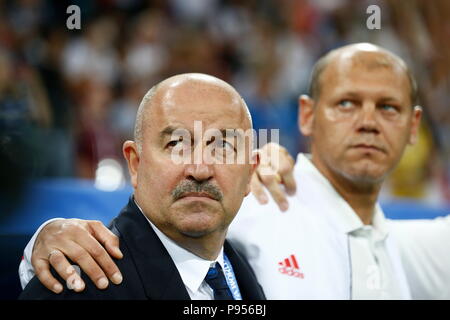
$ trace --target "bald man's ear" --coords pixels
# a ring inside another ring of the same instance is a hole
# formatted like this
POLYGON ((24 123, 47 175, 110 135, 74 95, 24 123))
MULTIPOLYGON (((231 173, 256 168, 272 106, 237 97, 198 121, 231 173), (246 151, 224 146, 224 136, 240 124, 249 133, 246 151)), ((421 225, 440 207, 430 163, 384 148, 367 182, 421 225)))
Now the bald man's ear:
POLYGON ((259 151, 257 150, 253 150, 252 152, 251 159, 250 163, 251 163, 250 173, 250 177, 249 182, 248 182, 245 196, 246 196, 250 193, 251 189, 251 184, 252 178, 255 173, 256 170, 260 163, 260 158, 259 151))
POLYGON ((414 145, 417 141, 418 137, 418 133, 420 125, 420 121, 422 116, 422 108, 419 106, 415 106, 413 110, 413 113, 411 121, 411 129, 410 133, 409 144, 414 145))
POLYGON ((301 132, 304 136, 311 136, 313 128, 314 112, 314 101, 309 96, 305 95, 301 95, 299 98, 299 117, 298 122, 299 128, 301 132))
POLYGON ((125 158, 127 161, 129 172, 131 179, 131 183, 134 188, 138 187, 137 186, 137 174, 139 162, 140 158, 139 159, 139 154, 137 146, 137 144, 133 141, 128 140, 124 142, 123 147, 123 154, 125 158))

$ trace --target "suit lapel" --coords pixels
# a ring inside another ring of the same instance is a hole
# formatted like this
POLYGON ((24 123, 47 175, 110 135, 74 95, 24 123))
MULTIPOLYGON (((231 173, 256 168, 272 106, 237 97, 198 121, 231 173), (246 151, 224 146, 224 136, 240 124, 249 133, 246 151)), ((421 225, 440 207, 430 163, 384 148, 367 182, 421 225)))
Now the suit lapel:
POLYGON ((257 281, 256 277, 253 271, 250 266, 238 252, 234 250, 230 243, 227 241, 225 241, 224 248, 225 253, 229 259, 232 265, 239 287, 241 294, 243 300, 266 300, 263 290, 257 281))
POLYGON ((189 300, 190 298, 177 269, 169 254, 151 227, 146 219, 137 207, 132 197, 131 197, 127 206, 123 209, 121 213, 112 223, 119 231, 129 251, 141 279, 146 294, 149 299, 166 300, 189 300))

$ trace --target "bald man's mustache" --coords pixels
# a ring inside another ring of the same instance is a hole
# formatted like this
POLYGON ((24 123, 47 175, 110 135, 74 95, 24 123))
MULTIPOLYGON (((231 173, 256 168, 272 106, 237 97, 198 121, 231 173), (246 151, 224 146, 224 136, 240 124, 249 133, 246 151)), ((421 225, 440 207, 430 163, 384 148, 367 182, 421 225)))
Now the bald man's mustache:
POLYGON ((221 201, 223 199, 223 195, 219 188, 208 181, 200 182, 193 180, 185 180, 180 183, 171 193, 173 200, 175 201, 191 193, 205 194, 205 196, 209 197, 217 201, 221 201))

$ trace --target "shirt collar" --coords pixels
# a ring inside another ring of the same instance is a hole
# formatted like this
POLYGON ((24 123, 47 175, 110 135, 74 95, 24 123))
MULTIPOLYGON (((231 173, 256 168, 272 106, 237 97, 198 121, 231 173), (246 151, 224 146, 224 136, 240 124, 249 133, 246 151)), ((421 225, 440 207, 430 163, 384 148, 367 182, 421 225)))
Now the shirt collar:
MULTIPOLYGON (((301 196, 302 192, 298 192, 304 202, 313 207, 319 209, 318 211, 329 216, 331 215, 338 227, 345 233, 350 233, 360 229, 367 228, 348 203, 340 195, 325 176, 317 169, 310 159, 312 155, 299 153, 297 157, 297 161, 294 169, 296 180, 300 183, 298 188, 300 191, 303 182, 308 189, 305 196, 301 196)), ((375 211, 372 224, 369 228, 373 228, 374 232, 374 237, 379 240, 384 240, 388 234, 387 223, 383 211, 377 202, 375 207, 375 211)))
POLYGON ((149 220, 135 200, 134 200, 141 213, 142 213, 166 249, 174 262, 185 286, 189 288, 193 292, 197 292, 205 278, 210 267, 213 267, 218 262, 224 271, 224 267, 223 247, 222 247, 218 256, 214 261, 206 260, 181 247, 168 237, 149 220))

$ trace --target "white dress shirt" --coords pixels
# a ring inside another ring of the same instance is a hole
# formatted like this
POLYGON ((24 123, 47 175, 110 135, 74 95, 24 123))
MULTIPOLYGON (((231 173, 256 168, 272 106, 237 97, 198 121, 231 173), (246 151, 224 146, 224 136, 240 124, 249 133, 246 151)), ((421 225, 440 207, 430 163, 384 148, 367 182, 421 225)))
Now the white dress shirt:
MULTIPOLYGON (((450 217, 428 221, 421 220, 395 221, 386 220, 381 209, 377 204, 372 225, 365 226, 353 210, 305 155, 299 153, 293 174, 297 183, 297 193, 289 198, 289 208, 287 212, 281 212, 271 198, 267 205, 260 205, 252 195, 245 198, 240 210, 229 229, 228 237, 247 257, 268 299, 410 299, 450 299, 450 217)), ((29 258, 35 241, 30 241, 25 250, 24 259, 20 265, 22 285, 30 280, 33 273, 29 258)))

